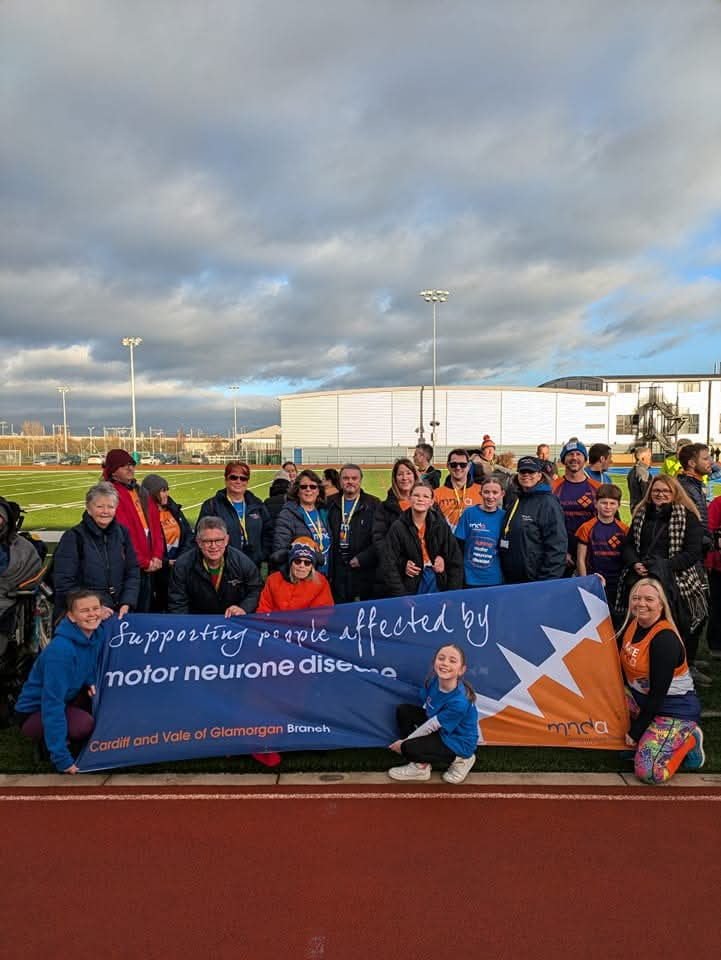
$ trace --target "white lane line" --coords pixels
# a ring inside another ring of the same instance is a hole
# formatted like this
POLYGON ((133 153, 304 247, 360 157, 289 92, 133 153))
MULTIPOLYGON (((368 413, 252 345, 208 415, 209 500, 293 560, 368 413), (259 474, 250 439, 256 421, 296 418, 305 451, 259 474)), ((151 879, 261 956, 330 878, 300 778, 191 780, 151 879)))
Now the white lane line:
MULTIPOLYGON (((45 794, 0 794, 0 802, 146 802, 169 801, 297 801, 320 800, 326 801, 389 800, 468 800, 483 801, 490 800, 579 801, 662 802, 721 802, 721 792, 710 794, 680 794, 675 791, 661 794, 640 794, 630 787, 630 793, 612 794, 521 792, 514 793, 496 792, 460 792, 387 793, 383 792, 337 793, 324 792, 314 793, 161 793, 45 794)), ((11 786, 0 789, 12 790, 11 786)))

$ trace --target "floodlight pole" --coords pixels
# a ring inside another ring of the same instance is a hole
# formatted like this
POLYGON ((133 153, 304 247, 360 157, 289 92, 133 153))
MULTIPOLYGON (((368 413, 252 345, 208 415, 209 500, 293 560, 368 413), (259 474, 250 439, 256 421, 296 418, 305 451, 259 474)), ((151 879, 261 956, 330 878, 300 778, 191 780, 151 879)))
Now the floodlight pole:
POLYGON ((62 385, 57 387, 58 392, 61 394, 62 399, 63 421, 64 451, 66 455, 68 452, 68 432, 67 423, 66 400, 66 395, 70 390, 70 386, 62 385))
POLYGON ((140 345, 143 342, 141 337, 126 337, 121 340, 122 345, 128 347, 130 352, 130 377, 131 399, 132 426, 133 454, 136 454, 137 449, 136 415, 135 396, 134 359, 134 348, 140 345))
POLYGON ((436 418, 436 389, 437 373, 436 350, 437 343, 436 332, 436 304, 446 302, 450 292, 446 290, 425 290, 420 292, 420 296, 427 302, 432 303, 432 365, 433 369, 432 402, 431 443, 435 448, 436 438, 436 428, 439 424, 436 418))
POLYGON ((232 452, 235 456, 237 452, 237 393, 241 387, 237 386, 229 386, 228 389, 233 395, 233 435, 232 452))

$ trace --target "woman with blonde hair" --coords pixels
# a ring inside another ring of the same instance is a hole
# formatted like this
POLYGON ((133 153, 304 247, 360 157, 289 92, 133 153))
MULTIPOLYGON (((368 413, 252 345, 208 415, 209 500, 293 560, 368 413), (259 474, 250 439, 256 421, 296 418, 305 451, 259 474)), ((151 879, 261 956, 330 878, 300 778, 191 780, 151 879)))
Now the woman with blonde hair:
POLYGON ((697 683, 708 684, 711 679, 693 669, 700 635, 708 615, 707 584, 702 564, 704 531, 697 509, 675 478, 665 475, 656 475, 651 481, 644 497, 634 512, 630 528, 622 553, 622 568, 617 597, 617 609, 623 614, 627 604, 630 587, 641 578, 650 576, 661 583, 668 598, 675 622, 684 641, 689 664, 697 683))
POLYGON ((652 784, 664 784, 681 766, 685 769, 698 769, 704 765, 703 734, 699 725, 701 707, 688 666, 684 645, 679 635, 668 600, 661 584, 655 579, 643 577, 631 588, 626 618, 619 634, 621 664, 626 684, 626 697, 631 720, 625 743, 634 750, 635 774, 641 781, 652 784))

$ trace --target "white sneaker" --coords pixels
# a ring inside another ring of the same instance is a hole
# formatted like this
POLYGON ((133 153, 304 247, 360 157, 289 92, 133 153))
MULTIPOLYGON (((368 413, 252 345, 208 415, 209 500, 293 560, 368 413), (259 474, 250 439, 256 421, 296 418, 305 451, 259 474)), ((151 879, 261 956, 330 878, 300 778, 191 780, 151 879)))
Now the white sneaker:
POLYGON ((392 768, 387 771, 390 778, 397 780, 404 780, 426 781, 430 779, 431 775, 431 768, 430 764, 420 764, 412 762, 406 765, 392 768))
POLYGON ((472 768, 476 761, 476 755, 474 754, 467 758, 457 756, 446 771, 442 774, 442 778, 445 782, 453 784, 459 784, 463 782, 472 768))

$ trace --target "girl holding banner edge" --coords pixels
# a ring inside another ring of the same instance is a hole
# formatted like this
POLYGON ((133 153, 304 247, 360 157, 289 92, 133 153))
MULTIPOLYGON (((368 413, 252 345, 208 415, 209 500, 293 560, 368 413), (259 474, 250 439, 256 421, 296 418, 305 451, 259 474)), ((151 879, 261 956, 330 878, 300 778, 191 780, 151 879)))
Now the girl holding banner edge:
POLYGON ((702 730, 699 725, 701 707, 688 666, 685 648, 674 622, 666 595, 659 581, 642 577, 631 589, 627 616, 619 635, 621 664, 626 684, 626 694, 631 720, 625 743, 635 750, 634 761, 635 774, 643 782, 656 785, 666 783, 679 769, 692 770, 701 768, 705 761, 702 730))
POLYGON ((402 704, 398 706, 396 715, 401 738, 388 745, 391 750, 402 755, 409 762, 403 766, 391 768, 388 773, 393 780, 428 781, 431 776, 431 763, 438 762, 448 766, 442 777, 446 783, 461 784, 475 763, 478 738, 478 713, 475 706, 476 695, 474 689, 462 678, 466 671, 466 659, 463 650, 457 644, 448 644, 439 648, 434 657, 432 668, 425 685, 420 692, 423 705, 402 704))

